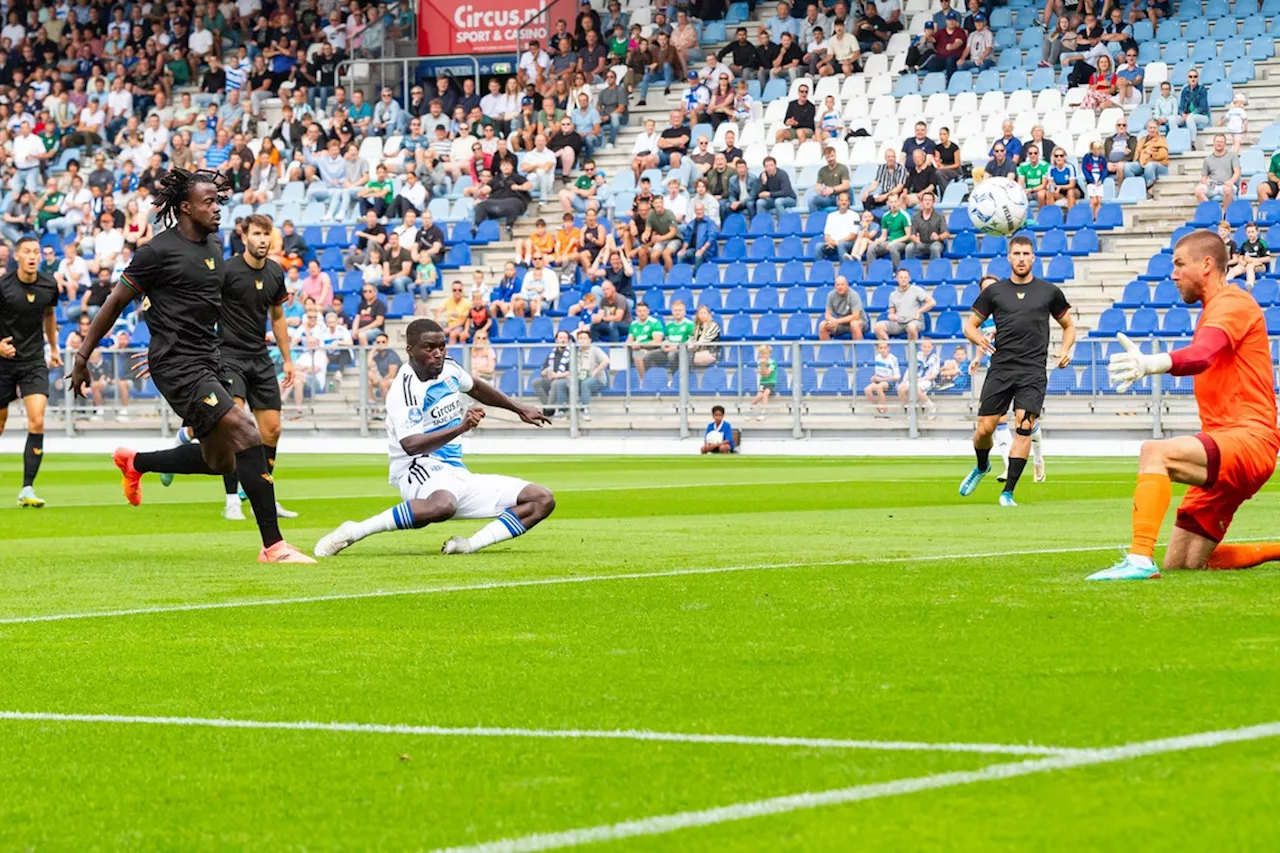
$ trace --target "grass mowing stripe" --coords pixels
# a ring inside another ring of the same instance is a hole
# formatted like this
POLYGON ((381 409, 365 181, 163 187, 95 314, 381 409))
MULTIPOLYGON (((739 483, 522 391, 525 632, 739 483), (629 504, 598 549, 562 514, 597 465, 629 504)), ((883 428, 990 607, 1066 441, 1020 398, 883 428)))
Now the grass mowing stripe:
POLYGON ((1091 552, 1114 550, 1116 545, 1110 545, 1018 550, 1011 551, 881 558, 862 558, 801 563, 792 562, 678 569, 665 571, 576 576, 507 581, 401 590, 385 590, 300 597, 171 605, 92 612, 35 615, 0 618, 0 625, 11 625, 242 608, 277 606, 412 596, 611 581, 636 580, 799 568, 941 561, 1091 552))
POLYGON ((448 737, 494 737, 552 739, 590 739, 851 750, 948 752, 1019 755, 1070 755, 1081 750, 1025 744, 942 743, 708 734, 630 730, 537 729, 498 727, 448 727, 396 724, 375 724, 342 722, 272 721, 214 718, 0 711, 0 720, 204 727, 234 729, 262 729, 448 737))
POLYGON ((1082 751, 1045 758, 991 765, 980 770, 951 772, 829 790, 789 795, 697 811, 687 811, 612 824, 539 834, 460 847, 438 849, 433 853, 529 853, 639 837, 645 837, 753 818, 926 791, 1116 762, 1166 753, 1207 748, 1280 736, 1280 721, 1252 726, 1142 742, 1117 747, 1082 751))

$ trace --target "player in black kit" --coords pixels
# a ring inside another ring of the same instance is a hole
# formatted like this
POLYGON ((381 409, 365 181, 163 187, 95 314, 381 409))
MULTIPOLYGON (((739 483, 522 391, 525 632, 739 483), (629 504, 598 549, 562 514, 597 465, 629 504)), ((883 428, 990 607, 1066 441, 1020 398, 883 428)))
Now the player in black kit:
POLYGON ((1047 363, 1050 338, 1049 319, 1053 317, 1063 330, 1062 345, 1055 357, 1057 368, 1068 368, 1075 339, 1075 329, 1069 303, 1059 287, 1033 275, 1034 245, 1028 237, 1019 236, 1009 240, 1008 257, 1012 270, 1011 277, 994 283, 980 293, 964 326, 964 334, 978 349, 990 356, 990 364, 982 390, 976 430, 973 438, 977 464, 960 485, 960 495, 969 496, 990 470, 989 457, 995 429, 1012 402, 1014 409, 1014 433, 1007 478, 999 500, 1001 506, 1016 506, 1012 496, 1030 453, 1032 432, 1042 411, 1047 384, 1047 363), (978 328, 989 316, 995 320, 996 334, 994 345, 978 328))
POLYGON ((152 337, 148 355, 149 370, 156 387, 201 442, 148 454, 119 448, 112 459, 123 473, 125 498, 135 506, 142 502, 141 477, 145 472, 214 475, 237 474, 253 507, 263 544, 259 562, 315 562, 282 539, 276 519, 274 489, 260 435, 252 419, 238 407, 225 381, 216 328, 220 317, 225 270, 218 233, 221 203, 226 197, 225 177, 213 172, 175 169, 165 174, 155 198, 161 224, 174 223, 140 248, 96 317, 75 358, 71 381, 76 394, 83 396, 88 378, 88 359, 103 336, 133 299, 141 295, 152 337))
MULTIPOLYGON (((281 392, 276 367, 268 351, 265 335, 268 319, 281 354, 285 388, 292 386, 294 375, 288 333, 282 306, 287 297, 283 268, 268 257, 273 224, 268 216, 253 213, 242 222, 243 253, 227 260, 218 326, 224 377, 237 405, 251 409, 262 437, 268 468, 274 477, 277 448, 281 431, 281 392)), ((236 475, 224 476, 225 500, 223 516, 229 520, 244 520, 236 475)), ((183 426, 179 442, 186 444, 194 440, 191 427, 183 426)), ((297 516, 276 504, 276 516, 288 518, 297 516)), ((172 474, 163 474, 160 481, 167 486, 172 480, 172 474)))
POLYGON ((38 271, 41 252, 39 242, 33 237, 22 237, 15 247, 17 269, 0 277, 0 435, 7 422, 9 404, 21 396, 26 409, 28 434, 24 450, 23 486, 18 496, 19 507, 43 508, 45 502, 36 495, 33 487, 43 456, 44 420, 49 388, 49 367, 61 367, 55 309, 59 290, 53 278, 38 271), (45 340, 50 346, 50 355, 47 363, 44 350, 45 340))

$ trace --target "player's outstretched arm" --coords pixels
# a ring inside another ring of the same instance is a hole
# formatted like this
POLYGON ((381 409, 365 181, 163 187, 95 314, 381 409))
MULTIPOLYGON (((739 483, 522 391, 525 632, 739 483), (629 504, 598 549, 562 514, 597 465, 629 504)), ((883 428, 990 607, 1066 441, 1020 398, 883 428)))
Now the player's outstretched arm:
POLYGON ((550 419, 538 408, 522 406, 493 386, 479 379, 473 378, 473 387, 468 393, 471 397, 481 404, 503 409, 514 413, 525 423, 540 427, 551 423, 550 419))
POLYGON ((91 323, 90 327, 74 358, 71 380, 74 393, 76 397, 85 397, 89 379, 88 360, 100 342, 138 293, 132 288, 123 282, 116 285, 91 323))
POLYGON ((410 456, 427 455, 449 444, 462 435, 478 426, 485 416, 485 411, 478 407, 471 407, 464 415, 459 425, 451 428, 409 435, 399 441, 402 448, 410 456))
POLYGON ((1123 393, 1135 382, 1148 375, 1159 373, 1170 373, 1174 375, 1196 375, 1207 369, 1220 354, 1230 349, 1230 341, 1226 333, 1216 327, 1203 327, 1190 346, 1166 353, 1144 354, 1124 333, 1117 336, 1125 351, 1111 355, 1108 369, 1109 377, 1118 392, 1123 393))

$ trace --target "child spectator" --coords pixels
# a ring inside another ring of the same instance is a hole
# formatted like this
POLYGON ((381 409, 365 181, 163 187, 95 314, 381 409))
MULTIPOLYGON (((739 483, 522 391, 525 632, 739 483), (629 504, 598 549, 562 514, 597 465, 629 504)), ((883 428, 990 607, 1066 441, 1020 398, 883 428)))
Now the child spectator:
POLYGON ((555 236, 548 232, 546 221, 540 217, 535 223, 535 230, 527 239, 516 240, 516 264, 532 265, 534 258, 539 255, 553 256, 555 248, 555 236))
POLYGON ((888 343, 877 343, 873 377, 864 390, 866 398, 876 405, 876 418, 888 417, 886 393, 899 381, 901 374, 898 361, 891 352, 888 343))
POLYGON ((1085 155, 1081 162, 1081 171, 1085 178, 1086 194, 1091 210, 1095 222, 1102 203, 1103 191, 1103 183, 1108 173, 1108 164, 1103 152, 1103 143, 1096 140, 1091 143, 1089 153, 1085 155))
POLYGON ((850 258, 861 262, 869 250, 878 240, 880 233, 880 226, 872 212, 865 209, 861 214, 860 221, 856 235, 857 235, 850 252, 850 258))
POLYGON ((476 287, 472 294, 472 299, 467 318, 467 330, 463 338, 463 342, 481 332, 487 334, 492 324, 492 317, 482 290, 476 287))
POLYGON ((730 424, 724 420, 725 410, 723 406, 717 405, 712 408, 712 422, 708 424, 704 437, 704 443, 700 450, 701 454, 731 454, 736 449, 733 437, 733 430, 730 424))
POLYGON ((971 384, 969 353, 965 345, 960 344, 955 347, 953 357, 942 364, 940 368, 938 381, 935 387, 938 392, 949 390, 967 391, 971 384))
POLYGON ((1239 263, 1238 254, 1238 248, 1233 238, 1232 229, 1228 221, 1223 220, 1218 223, 1218 234, 1223 241, 1228 256, 1227 269, 1227 277, 1231 278, 1243 272, 1243 268, 1236 268, 1239 263))
POLYGON ((818 120, 821 136, 833 139, 840 139, 842 132, 842 118, 833 95, 827 95, 824 100, 821 113, 818 120))
POLYGON ((492 384, 496 374, 496 352, 489 342, 489 334, 487 328, 482 328, 475 331, 470 352, 470 373, 475 377, 492 384))
POLYGON ((751 408, 752 413, 758 412, 756 421, 764 421, 769 401, 776 389, 778 373, 776 361, 772 357, 772 346, 765 344, 760 346, 757 352, 757 372, 759 385, 758 390, 752 401, 751 408))
POLYGON ((1254 286, 1256 275, 1260 272, 1266 272, 1269 268, 1271 260, 1269 248, 1265 241, 1260 238, 1258 225, 1254 222, 1249 222, 1246 226, 1246 240, 1240 244, 1237 265, 1243 268, 1245 279, 1245 289, 1251 292, 1254 286))
POLYGON ((1172 96, 1171 84, 1167 81, 1160 83, 1159 95, 1153 98, 1150 104, 1150 116, 1158 122, 1161 133, 1167 135, 1172 126, 1171 121, 1176 117, 1178 110, 1178 100, 1172 96))
POLYGON ((1232 151, 1237 154, 1241 152, 1242 137, 1249 130, 1248 114, 1246 109, 1247 99, 1243 92, 1234 94, 1232 103, 1221 122, 1230 136, 1232 145, 1232 151))
MULTIPOLYGON (((940 356, 931 340, 920 340, 917 356, 917 403, 924 407, 930 420, 936 419, 936 406, 927 394, 933 388, 940 375, 940 356)), ((900 382, 898 388, 898 395, 904 406, 908 404, 910 390, 908 382, 900 382)))

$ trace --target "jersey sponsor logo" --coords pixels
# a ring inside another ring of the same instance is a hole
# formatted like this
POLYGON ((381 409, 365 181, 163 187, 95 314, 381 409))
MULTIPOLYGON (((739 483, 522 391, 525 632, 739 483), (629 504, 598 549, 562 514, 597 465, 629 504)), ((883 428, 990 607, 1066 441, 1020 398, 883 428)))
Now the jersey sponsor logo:
POLYGON ((211 271, 215 269, 215 260, 212 258, 205 258, 204 261, 207 268, 211 271))
POLYGON ((202 400, 207 406, 214 407, 218 406, 218 397, 216 393, 212 393, 202 400))
POLYGON ((438 424, 450 420, 459 415, 462 407, 460 398, 453 397, 430 409, 428 414, 434 424, 438 424))

